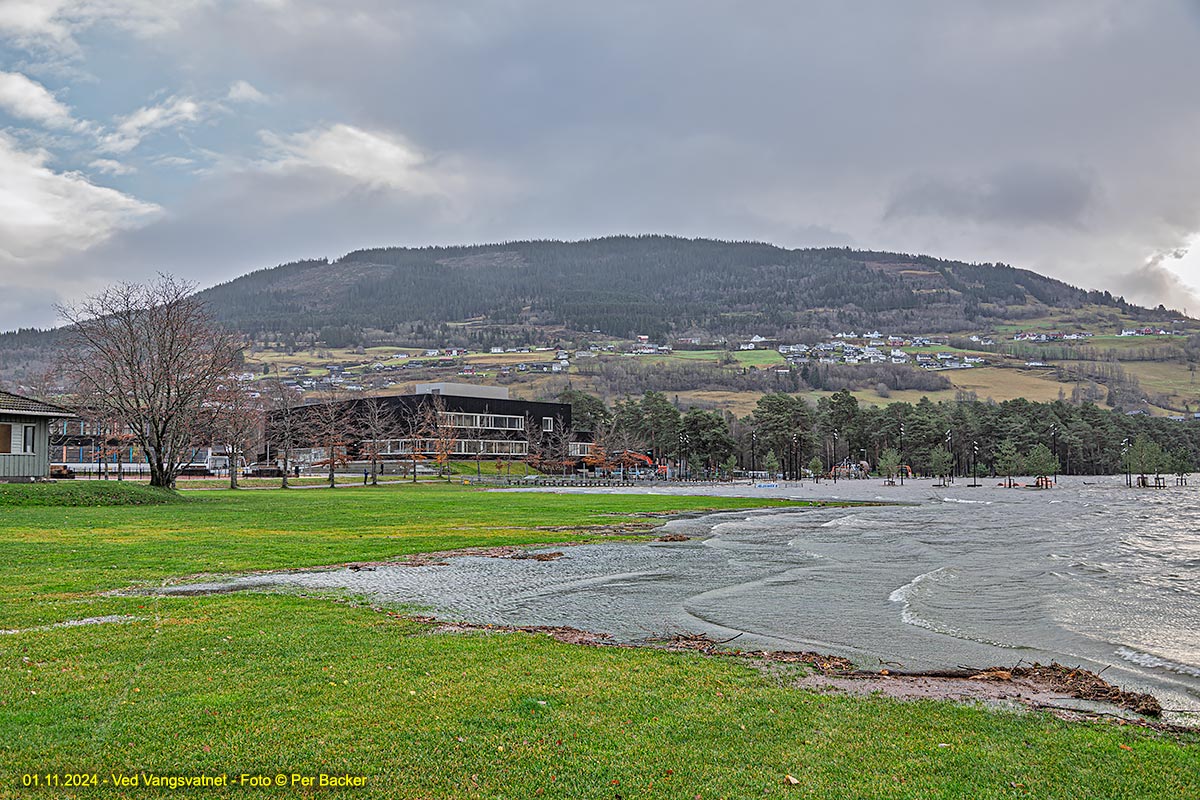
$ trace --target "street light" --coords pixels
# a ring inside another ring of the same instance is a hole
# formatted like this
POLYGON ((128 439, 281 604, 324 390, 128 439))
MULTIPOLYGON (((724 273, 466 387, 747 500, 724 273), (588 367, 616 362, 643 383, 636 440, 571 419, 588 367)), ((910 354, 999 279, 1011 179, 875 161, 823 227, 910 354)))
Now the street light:
POLYGON ((904 457, 904 424, 902 420, 899 425, 899 440, 900 470, 900 478, 901 486, 904 486, 904 479, 907 468, 904 457))
POLYGON ((800 471, 799 458, 799 434, 794 432, 792 436, 792 445, 791 470, 793 479, 797 479, 802 481, 802 475, 800 471))
POLYGON ((972 441, 972 482, 971 486, 975 487, 979 486, 977 476, 977 467, 979 447, 977 441, 972 441))
POLYGON ((837 480, 837 459, 838 449, 839 431, 835 429, 832 434, 833 438, 833 452, 832 465, 831 465, 834 483, 836 484, 837 480))
POLYGON ((1124 462, 1126 470, 1126 479, 1127 487, 1132 487, 1131 468, 1128 457, 1129 449, 1129 440, 1127 437, 1121 441, 1121 450, 1122 458, 1124 462))
POLYGON ((751 454, 752 458, 751 463, 751 470, 752 474, 757 473, 756 458, 756 447, 757 433, 752 431, 751 437, 752 443, 752 450, 751 454))
POLYGON ((952 483, 956 465, 953 451, 952 440, 952 430, 948 429, 945 438, 945 444, 948 452, 951 456, 952 460, 950 474, 950 481, 952 483))
POLYGON ((1052 424, 1050 429, 1052 440, 1052 451, 1054 472, 1053 481, 1055 485, 1057 482, 1058 461, 1057 452, 1057 438, 1058 430, 1056 424, 1052 424))
POLYGON ((680 463, 680 481, 685 480, 685 470, 684 468, 688 461, 687 456, 689 452, 690 438, 686 432, 680 432, 679 437, 680 463))

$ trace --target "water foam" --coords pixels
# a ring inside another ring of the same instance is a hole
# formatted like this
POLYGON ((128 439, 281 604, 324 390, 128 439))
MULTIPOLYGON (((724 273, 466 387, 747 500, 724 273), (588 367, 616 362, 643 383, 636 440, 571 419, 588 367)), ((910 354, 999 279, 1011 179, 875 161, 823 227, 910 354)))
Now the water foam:
POLYGON ((912 602, 919 587, 927 581, 936 581, 941 575, 953 575, 946 567, 941 567, 929 572, 918 575, 913 580, 890 593, 889 601, 902 604, 901 620, 906 624, 951 637, 1012 650, 1018 646, 1002 642, 971 636, 957 629, 922 617, 912 609, 912 602))
POLYGON ((1123 646, 1117 648, 1116 654, 1125 660, 1143 667, 1159 668, 1180 674, 1196 677, 1200 677, 1200 667, 1181 663, 1165 658, 1123 646))

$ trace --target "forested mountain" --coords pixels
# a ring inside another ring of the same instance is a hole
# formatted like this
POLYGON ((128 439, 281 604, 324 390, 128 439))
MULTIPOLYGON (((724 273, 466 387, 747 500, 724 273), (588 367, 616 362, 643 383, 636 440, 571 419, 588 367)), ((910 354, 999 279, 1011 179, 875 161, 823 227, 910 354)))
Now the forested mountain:
POLYGON ((1104 292, 1087 292, 1027 270, 1000 265, 976 265, 921 256, 833 248, 789 250, 767 244, 653 236, 621 236, 575 242, 535 241, 458 247, 388 248, 354 251, 335 261, 303 261, 258 271, 203 292, 224 321, 247 333, 288 337, 315 336, 333 347, 385 337, 394 341, 446 341, 446 324, 473 319, 494 330, 480 335, 511 339, 532 328, 547 326, 619 337, 730 336, 749 334, 797 339, 804 330, 832 331, 855 328, 931 333, 986 327, 990 322, 1043 316, 1047 310, 1100 306, 1136 316, 1144 311, 1104 292))

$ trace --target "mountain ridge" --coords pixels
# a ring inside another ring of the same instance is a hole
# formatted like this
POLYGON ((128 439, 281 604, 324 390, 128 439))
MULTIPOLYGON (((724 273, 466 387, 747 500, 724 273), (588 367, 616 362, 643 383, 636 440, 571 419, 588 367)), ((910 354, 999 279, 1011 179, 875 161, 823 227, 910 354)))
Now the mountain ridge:
POLYGON ((777 338, 806 328, 828 330, 866 325, 945 333, 1042 316, 1047 310, 1075 310, 1090 306, 1134 318, 1182 317, 1165 309, 1146 309, 1101 290, 1086 290, 1032 271, 1001 264, 976 264, 921 255, 835 248, 784 248, 761 242, 733 242, 644 234, 568 241, 536 240, 455 246, 366 248, 352 251, 338 259, 298 261, 252 272, 201 292, 223 321, 250 334, 298 335, 337 331, 339 340, 373 341, 371 331, 390 335, 392 341, 420 342, 432 330, 468 320, 492 326, 545 327, 624 338, 640 334, 660 339, 694 330, 714 337, 755 333, 777 338))

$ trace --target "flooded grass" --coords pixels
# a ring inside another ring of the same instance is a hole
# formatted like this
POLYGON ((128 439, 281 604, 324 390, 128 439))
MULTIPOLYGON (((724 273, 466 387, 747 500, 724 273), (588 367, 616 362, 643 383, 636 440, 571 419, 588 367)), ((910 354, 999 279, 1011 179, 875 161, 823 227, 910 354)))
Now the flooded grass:
MULTIPOLYGON (((764 504, 705 498, 484 494, 441 486, 398 489, 209 494, 180 506, 121 509, 19 509, 0 518, 0 540, 9 556, 0 567, 0 628, 22 628, 110 615, 140 617, 125 624, 57 627, 0 637, 0 797, 23 796, 22 772, 214 773, 343 772, 367 775, 367 790, 329 790, 323 797, 924 797, 1181 797, 1196 793, 1197 739, 1110 725, 1071 725, 1042 714, 1004 714, 939 702, 898 703, 884 698, 826 695, 794 689, 791 678, 698 654, 564 644, 544 635, 517 633, 500 636, 426 635, 429 626, 350 601, 252 593, 167 598, 103 595, 103 591, 185 575, 380 560, 407 553, 546 541, 545 525, 612 525, 612 515, 764 504)), ((91 797, 168 797, 169 790, 100 788, 91 797)))

